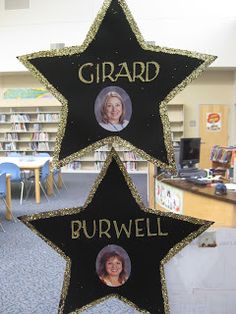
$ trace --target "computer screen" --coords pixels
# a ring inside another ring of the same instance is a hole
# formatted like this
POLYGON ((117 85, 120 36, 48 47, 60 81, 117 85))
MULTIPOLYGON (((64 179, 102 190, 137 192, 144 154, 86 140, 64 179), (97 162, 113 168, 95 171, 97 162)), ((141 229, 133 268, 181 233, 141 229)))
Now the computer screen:
POLYGON ((182 167, 186 166, 190 168, 194 166, 195 164, 199 163, 200 159, 200 152, 201 138, 181 138, 180 143, 180 152, 179 161, 180 167, 182 167))

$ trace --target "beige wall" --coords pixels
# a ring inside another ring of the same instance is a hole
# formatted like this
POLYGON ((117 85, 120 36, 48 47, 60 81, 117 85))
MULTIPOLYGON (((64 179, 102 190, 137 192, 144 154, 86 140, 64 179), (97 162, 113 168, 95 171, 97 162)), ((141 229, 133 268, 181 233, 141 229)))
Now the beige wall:
POLYGON ((229 136, 229 140, 228 144, 231 145, 236 143, 235 138, 235 125, 234 118, 235 114, 234 110, 235 97, 236 93, 235 86, 235 76, 234 71, 227 70, 208 70, 201 75, 198 79, 194 81, 174 98, 170 103, 183 103, 185 106, 185 137, 199 136, 199 104, 221 104, 229 106, 229 127, 228 132, 229 136))
MULTIPOLYGON (((235 108, 234 108, 236 100, 236 77, 234 71, 226 70, 208 70, 201 75, 198 79, 194 81, 174 98, 170 103, 179 103, 185 105, 185 136, 190 137, 199 136, 199 104, 224 104, 229 106, 229 140, 228 144, 231 145, 236 144, 235 135, 236 137, 235 124, 235 108)), ((2 93, 5 88, 24 87, 41 87, 40 83, 28 73, 15 73, 0 76, 0 106, 3 102, 1 99, 2 93)))

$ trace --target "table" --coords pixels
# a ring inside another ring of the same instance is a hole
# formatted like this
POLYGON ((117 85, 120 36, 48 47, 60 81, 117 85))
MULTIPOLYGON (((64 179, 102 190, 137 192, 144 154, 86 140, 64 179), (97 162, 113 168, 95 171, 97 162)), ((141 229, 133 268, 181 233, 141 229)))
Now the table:
MULTIPOLYGON (((49 157, 43 157, 25 156, 22 156, 18 157, 0 157, 0 163, 6 162, 10 162, 14 163, 22 170, 29 170, 34 171, 35 181, 35 199, 36 203, 40 203, 40 183, 39 185, 40 179, 40 169, 44 164, 47 160, 51 160, 51 158, 49 157)), ((47 192, 48 196, 53 194, 53 174, 51 173, 48 178, 48 183, 47 192)))
POLYGON ((10 179, 11 175, 7 174, 6 175, 6 212, 5 216, 7 220, 11 220, 12 219, 11 204, 11 183, 10 179))

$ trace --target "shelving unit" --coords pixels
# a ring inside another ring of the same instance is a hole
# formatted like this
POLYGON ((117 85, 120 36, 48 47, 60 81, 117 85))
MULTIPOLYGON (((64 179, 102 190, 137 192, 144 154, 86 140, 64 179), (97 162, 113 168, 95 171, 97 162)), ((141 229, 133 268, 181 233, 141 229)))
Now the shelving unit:
MULTIPOLYGON (((54 148, 59 119, 61 104, 52 98, 51 99, 35 100, 15 100, 13 104, 11 101, 2 101, 0 107, 0 156, 6 156, 12 152, 17 152, 23 155, 27 154, 29 155, 38 152, 47 152, 52 153, 54 148)), ((105 146, 96 151, 86 155, 82 158, 71 163, 62 169, 63 172, 78 173, 98 173, 101 169, 109 151, 109 147, 105 146)), ((175 147, 184 133, 184 105, 168 104, 168 113, 170 121, 173 141, 175 147)), ((147 173, 147 162, 123 147, 117 147, 120 157, 129 173, 147 173)))
MULTIPOLYGON (((90 153, 62 168, 62 172, 78 173, 98 173, 101 169, 108 154, 110 150, 107 145, 102 147, 94 152, 90 153)), ((116 149, 128 172, 130 173, 134 173, 147 174, 147 162, 132 152, 123 147, 119 146, 116 149)))
POLYGON ((57 104, 53 105, 51 102, 49 106, 47 102, 41 103, 36 101, 36 105, 32 105, 32 101, 30 105, 26 105, 28 101, 24 101, 23 105, 21 100, 18 104, 13 106, 10 104, 1 104, 0 113, 0 156, 6 156, 12 152, 18 152, 22 154, 32 154, 35 152, 41 152, 45 151, 49 153, 53 151, 59 120, 61 106, 57 104))
POLYGON ((236 146, 224 147, 216 145, 212 148, 210 159, 212 163, 212 169, 214 169, 215 173, 221 174, 224 176, 228 177, 229 173, 228 169, 233 168, 234 168, 234 164, 236 156, 236 146))
POLYGON ((180 141, 181 137, 184 137, 184 105, 182 104, 168 104, 167 107, 168 114, 170 122, 171 131, 172 135, 172 139, 174 146, 177 146, 179 141, 180 141))

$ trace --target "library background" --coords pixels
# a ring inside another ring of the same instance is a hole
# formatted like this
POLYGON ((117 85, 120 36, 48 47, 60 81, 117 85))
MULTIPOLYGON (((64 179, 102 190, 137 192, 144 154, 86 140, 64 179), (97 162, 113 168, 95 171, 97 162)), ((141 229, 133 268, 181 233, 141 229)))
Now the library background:
MULTIPOLYGON (((182 214, 215 222, 212 228, 186 249, 167 266, 166 273, 171 313, 218 313, 233 314, 236 306, 236 274, 234 270, 236 258, 236 125, 236 47, 235 34, 236 10, 232 1, 221 2, 217 1, 212 13, 212 3, 200 1, 195 10, 190 8, 188 1, 181 2, 187 10, 181 10, 182 6, 165 1, 165 5, 153 0, 148 0, 144 10, 143 5, 131 0, 126 0, 145 39, 164 47, 176 48, 216 55, 218 59, 202 74, 173 99, 167 106, 178 175, 174 176, 162 171, 132 152, 121 146, 115 146, 127 170, 144 193, 144 200, 150 208, 182 214), (205 6, 204 13, 200 6, 205 6)), ((1 42, 0 61, 0 164, 10 158, 28 161, 40 153, 45 158, 52 156, 59 122, 61 105, 24 67, 16 58, 16 56, 37 51, 81 44, 103 1, 95 0, 90 2, 73 0, 70 6, 63 0, 57 5, 55 1, 49 3, 45 0, 40 1, 40 7, 36 0, 28 1, 6 1, 0 1, 0 34, 1 42), (56 10, 52 10, 53 5, 58 6, 56 10)), ((24 190, 22 204, 19 206, 19 189, 12 189, 11 200, 7 199, 15 216, 30 214, 29 206, 36 212, 48 210, 49 206, 58 209, 63 200, 66 205, 66 198, 84 201, 86 197, 78 190, 72 195, 74 185, 79 179, 85 186, 88 179, 88 189, 99 172, 111 147, 104 146, 62 168, 60 181, 55 183, 63 197, 59 201, 56 196, 47 198, 47 193, 40 193, 40 187, 36 185, 31 197, 24 190)), ((8 245, 15 251, 14 237, 22 234, 23 230, 12 231, 18 223, 14 224, 5 207, 0 205, 0 222, 5 232, 8 245)), ((5 288, 0 289, 3 303, 8 304, 14 277, 7 280, 4 276, 5 288)), ((10 272, 8 264, 9 255, 5 255, 3 261, 6 269, 10 272)), ((23 310, 23 304, 18 313, 30 314, 30 307, 23 310)), ((26 293, 30 300, 36 298, 28 288, 26 293)), ((4 314, 14 313, 11 309, 4 305, 4 314)), ((16 288, 13 293, 20 296, 21 290, 16 288)), ((23 275, 21 270, 16 265, 17 275, 23 275)), ((56 313, 57 299, 51 313, 56 313)), ((32 170, 23 165, 22 169, 26 172, 32 170)), ((45 309, 39 310, 37 313, 48 313, 45 309)), ((20 257, 15 256, 20 266, 20 257)), ((35 177, 39 175, 34 167, 35 177)), ((46 292, 42 291, 42 299, 46 292)))

